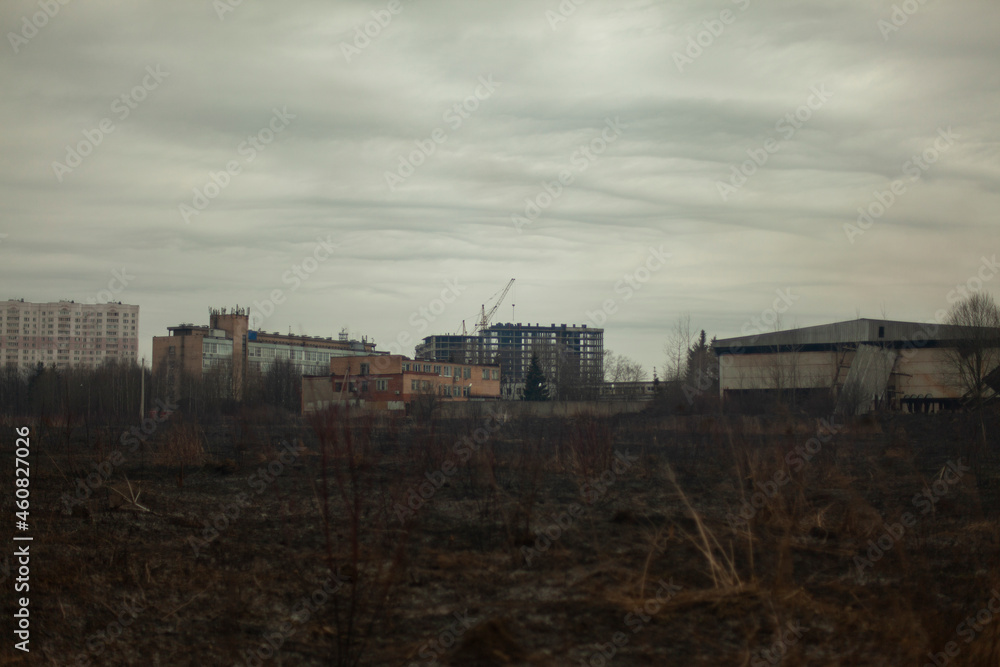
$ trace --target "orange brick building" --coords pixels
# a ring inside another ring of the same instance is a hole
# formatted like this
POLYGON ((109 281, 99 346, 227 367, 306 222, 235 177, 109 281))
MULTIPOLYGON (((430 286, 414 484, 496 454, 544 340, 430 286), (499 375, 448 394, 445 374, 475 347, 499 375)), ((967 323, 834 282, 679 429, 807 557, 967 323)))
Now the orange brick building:
POLYGON ((445 401, 491 400, 500 398, 500 364, 481 365, 446 363, 429 360, 413 360, 400 354, 331 358, 329 376, 307 376, 303 378, 302 393, 302 411, 307 413, 345 402, 382 409, 401 410, 408 404, 421 397, 432 396, 445 401))

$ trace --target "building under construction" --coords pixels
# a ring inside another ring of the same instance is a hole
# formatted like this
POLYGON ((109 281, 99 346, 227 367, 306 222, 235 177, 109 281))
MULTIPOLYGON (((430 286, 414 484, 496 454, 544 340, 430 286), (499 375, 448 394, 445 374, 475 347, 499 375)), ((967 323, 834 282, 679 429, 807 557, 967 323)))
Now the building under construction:
POLYGON ((524 380, 533 355, 537 355, 552 398, 584 398, 596 393, 603 380, 603 329, 573 324, 550 325, 513 323, 498 323, 486 327, 471 335, 434 335, 425 337, 416 349, 416 357, 450 363, 473 364, 500 363, 501 372, 501 391, 504 398, 519 398, 524 389, 524 380))

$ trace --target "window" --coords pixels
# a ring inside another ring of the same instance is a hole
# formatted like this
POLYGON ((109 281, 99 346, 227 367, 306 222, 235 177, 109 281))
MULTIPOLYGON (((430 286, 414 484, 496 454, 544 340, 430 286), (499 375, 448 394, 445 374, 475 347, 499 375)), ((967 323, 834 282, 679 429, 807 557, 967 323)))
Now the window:
POLYGON ((368 392, 368 385, 369 385, 368 381, 362 381, 361 384, 361 391, 364 392, 368 392))
POLYGON ((442 371, 442 367, 440 365, 436 365, 433 367, 433 371, 436 375, 440 375, 442 371))
POLYGON ((334 388, 335 392, 340 392, 342 391, 343 383, 341 382, 335 382, 334 388))
POLYGON ((410 364, 408 363, 403 363, 402 366, 403 371, 406 372, 410 371, 410 364))
POLYGON ((464 374, 463 372, 464 379, 470 379, 471 377, 471 370, 473 370, 469 367, 465 367, 467 368, 464 368, 464 374))
POLYGON ((418 381, 416 380, 411 380, 411 391, 417 391, 418 389, 418 381))
POLYGON ((360 366, 360 375, 369 375, 370 373, 370 364, 368 363, 361 363, 360 366))
POLYGON ((443 371, 443 376, 446 377, 451 377, 452 375, 452 368, 449 366, 444 366, 443 371))
POLYGON ((423 372, 428 373, 432 372, 431 371, 431 365, 429 364, 424 364, 423 367, 423 372))
POLYGON ((462 388, 462 396, 468 398, 470 395, 470 387, 466 386, 462 388))
POLYGON ((388 379, 377 379, 376 382, 376 391, 388 391, 388 379))
POLYGON ((499 374, 499 369, 492 369, 491 372, 491 379, 494 380, 498 380, 500 379, 499 374))
POLYGON ((489 379, 489 369, 484 368, 483 370, 482 368, 482 379, 487 380, 489 379))

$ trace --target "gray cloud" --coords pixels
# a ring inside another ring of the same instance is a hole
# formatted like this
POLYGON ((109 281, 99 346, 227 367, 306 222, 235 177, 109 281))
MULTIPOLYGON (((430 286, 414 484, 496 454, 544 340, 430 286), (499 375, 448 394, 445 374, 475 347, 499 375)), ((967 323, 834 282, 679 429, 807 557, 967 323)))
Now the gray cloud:
POLYGON ((783 323, 804 325, 879 313, 883 302, 894 319, 927 320, 994 249, 998 185, 998 34, 1000 7, 990 0, 950 3, 929 0, 885 38, 878 22, 891 19, 894 3, 841 0, 811 3, 587 1, 552 29, 547 12, 560 12, 558 1, 490 3, 402 0, 402 10, 348 63, 342 49, 388 2, 241 3, 220 20, 212 3, 68 3, 26 42, 14 38, 40 5, 18 0, 0 7, 2 81, 0 159, 0 297, 87 299, 105 287, 112 271, 125 266, 136 276, 119 298, 141 305, 142 351, 172 323, 206 320, 208 307, 260 302, 278 288, 287 296, 264 327, 332 336, 344 326, 386 345, 404 331, 415 337, 470 326, 482 302, 515 276, 518 289, 497 313, 500 321, 582 323, 644 259, 648 248, 663 245, 673 257, 607 321, 606 346, 660 367, 665 330, 684 311, 711 335, 732 336, 786 287, 801 295, 783 323), (853 244, 843 231, 945 128, 960 136, 853 244), (409 315, 436 297, 447 278, 459 278, 464 294, 428 330, 416 331, 409 315), (283 276, 329 234, 337 245, 336 254, 293 290, 283 276), (60 183, 52 167, 105 119, 115 127, 60 183), (574 180, 519 234, 511 220, 566 169, 574 180), (779 147, 726 202, 717 186, 771 138, 779 147), (392 192, 384 177, 438 129, 448 137, 392 192), (232 160, 240 170, 188 224, 178 211, 232 160), (816 85, 833 93, 787 140, 775 124, 804 105, 816 85), (277 107, 296 117, 250 160, 241 144, 267 127, 277 107), (615 117, 625 128, 584 170, 573 158, 615 117), (446 117, 490 75, 501 85, 455 128, 446 117), (116 101, 141 84, 149 65, 170 73, 123 117, 116 101), (675 56, 699 38, 708 45, 679 72, 675 56), (725 10, 734 18, 719 34, 702 35, 725 10))

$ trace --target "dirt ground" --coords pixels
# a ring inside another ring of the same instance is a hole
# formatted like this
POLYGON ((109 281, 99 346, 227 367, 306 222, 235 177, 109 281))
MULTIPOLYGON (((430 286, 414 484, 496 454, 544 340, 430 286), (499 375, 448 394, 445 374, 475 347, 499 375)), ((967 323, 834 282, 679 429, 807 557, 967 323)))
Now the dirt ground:
MULTIPOLYGON (((8 548, 0 559, 5 625, 0 663, 15 665, 726 665, 1000 665, 1000 420, 997 415, 888 415, 851 421, 805 417, 661 417, 638 415, 608 419, 537 419, 485 414, 465 420, 353 418, 332 414, 312 423, 262 413, 197 425, 174 413, 122 437, 133 425, 28 424, 31 428, 31 653, 14 650, 10 625, 17 567, 8 548)), ((2 504, 7 545, 13 524, 14 432, 8 419, 2 440, 2 504)))

